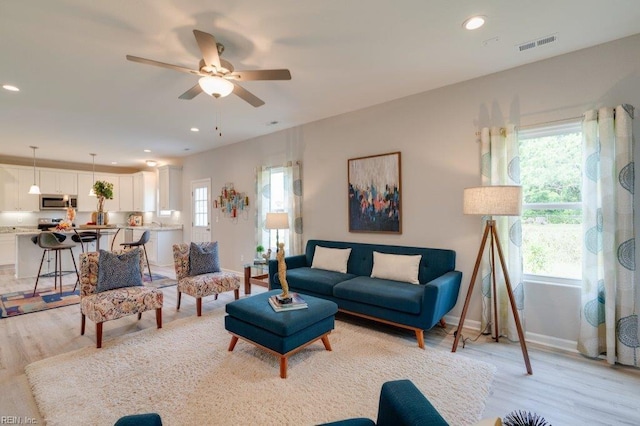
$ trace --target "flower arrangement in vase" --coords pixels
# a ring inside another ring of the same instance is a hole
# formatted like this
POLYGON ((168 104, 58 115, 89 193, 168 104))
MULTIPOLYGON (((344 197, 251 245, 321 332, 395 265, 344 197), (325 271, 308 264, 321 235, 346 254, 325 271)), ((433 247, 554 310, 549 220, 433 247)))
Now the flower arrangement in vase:
POLYGON ((96 181, 93 185, 93 190, 97 198, 97 208, 96 217, 94 222, 99 225, 104 225, 108 224, 108 216, 104 209, 104 203, 106 199, 113 199, 113 184, 109 182, 105 181, 96 181))

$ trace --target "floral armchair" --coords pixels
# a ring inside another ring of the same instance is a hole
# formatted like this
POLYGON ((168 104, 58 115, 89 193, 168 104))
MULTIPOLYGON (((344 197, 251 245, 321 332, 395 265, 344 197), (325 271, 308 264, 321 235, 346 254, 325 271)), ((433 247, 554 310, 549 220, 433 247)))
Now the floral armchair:
POLYGON ((236 274, 227 272, 214 272, 195 275, 190 275, 190 244, 183 243, 173 245, 174 266, 178 282, 177 287, 177 310, 179 310, 181 301, 181 295, 183 292, 195 298, 196 298, 196 308, 197 316, 201 316, 202 312, 202 298, 211 295, 215 295, 216 300, 220 293, 233 290, 235 299, 239 299, 240 278, 236 274))
MULTIPOLYGON (((80 293, 81 299, 80 303, 81 315, 81 335, 84 335, 86 317, 96 323, 96 347, 101 349, 102 343, 103 322, 121 318, 130 315, 137 314, 140 320, 143 311, 156 310, 156 318, 157 328, 162 328, 162 318, 163 294, 161 290, 141 285, 117 288, 110 290, 98 292, 99 262, 100 252, 90 252, 80 254, 80 293)), ((140 271, 144 270, 143 256, 140 256, 140 271)), ((113 254, 121 254, 127 251, 117 251, 113 254)))

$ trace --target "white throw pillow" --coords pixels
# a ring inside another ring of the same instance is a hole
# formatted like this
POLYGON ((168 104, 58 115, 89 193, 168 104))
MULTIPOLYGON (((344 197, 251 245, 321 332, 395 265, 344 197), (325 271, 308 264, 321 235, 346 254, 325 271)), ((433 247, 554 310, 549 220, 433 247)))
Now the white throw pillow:
POLYGON ((320 246, 316 246, 311 268, 315 268, 329 270, 343 273, 347 273, 347 263, 351 252, 351 248, 341 249, 329 248, 320 246))
POLYGON ((419 284, 418 276, 419 272, 419 266, 422 255, 398 255, 381 253, 373 251, 373 267, 371 277, 407 282, 414 284, 419 284))

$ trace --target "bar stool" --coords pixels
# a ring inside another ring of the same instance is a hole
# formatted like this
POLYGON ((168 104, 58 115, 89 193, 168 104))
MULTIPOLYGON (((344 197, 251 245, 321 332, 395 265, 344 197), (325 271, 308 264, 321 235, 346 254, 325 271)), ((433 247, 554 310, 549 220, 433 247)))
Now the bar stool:
POLYGON ((72 235, 72 240, 77 243, 80 243, 81 247, 83 253, 85 253, 85 249, 84 244, 89 244, 97 240, 97 236, 96 232, 91 231, 87 231, 79 232, 74 228, 74 235, 72 235))
POLYGON ((33 297, 35 295, 42 267, 46 253, 53 251, 55 252, 54 290, 57 286, 58 275, 59 275, 60 285, 60 294, 62 294, 62 259, 60 251, 69 249, 77 277, 77 279, 73 290, 75 290, 79 282, 79 275, 75 259, 73 255, 72 248, 77 245, 73 242, 63 241, 67 237, 63 235, 64 239, 61 241, 55 236, 61 234, 56 234, 52 232, 42 232, 35 238, 38 244, 43 250, 43 254, 34 288, 33 297))
POLYGON ((150 235, 150 230, 145 230, 141 237, 138 241, 130 242, 126 242, 119 244, 124 248, 126 248, 142 246, 145 259, 149 273, 150 281, 153 281, 148 258, 145 245, 149 241, 150 235))

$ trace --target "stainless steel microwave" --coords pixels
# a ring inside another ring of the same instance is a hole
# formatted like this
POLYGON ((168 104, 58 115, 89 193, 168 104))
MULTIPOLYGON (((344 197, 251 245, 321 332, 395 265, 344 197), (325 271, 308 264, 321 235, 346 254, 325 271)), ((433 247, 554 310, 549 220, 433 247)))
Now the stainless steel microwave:
POLYGON ((77 195, 48 194, 40 194, 40 210, 63 210, 70 206, 77 209, 77 195))

